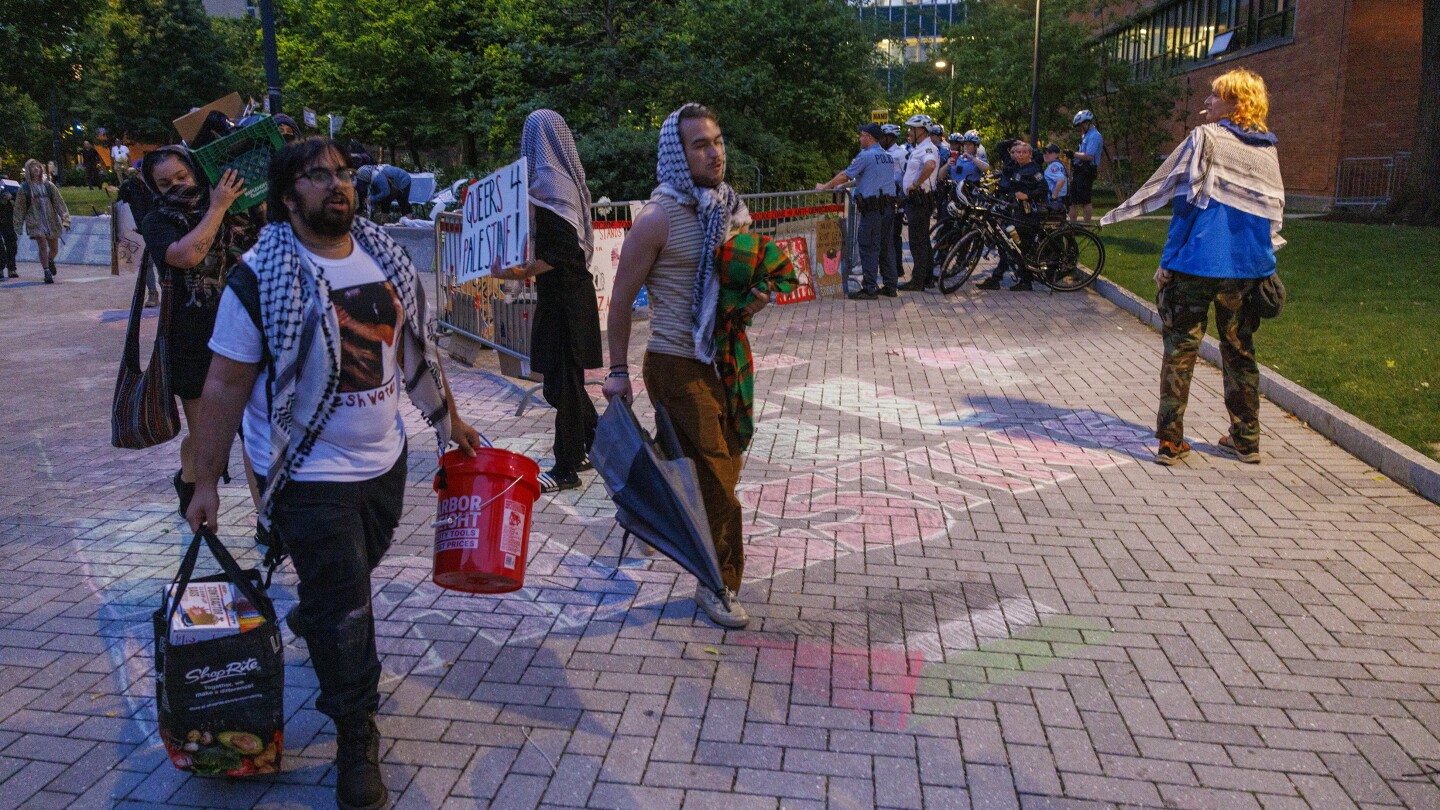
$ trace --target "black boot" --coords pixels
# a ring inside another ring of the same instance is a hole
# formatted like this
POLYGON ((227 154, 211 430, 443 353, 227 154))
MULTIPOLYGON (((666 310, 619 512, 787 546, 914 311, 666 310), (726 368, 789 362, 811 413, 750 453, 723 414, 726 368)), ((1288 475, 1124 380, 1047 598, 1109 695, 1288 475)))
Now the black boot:
POLYGON ((374 713, 365 712, 336 720, 337 736, 337 754, 336 758, 337 776, 336 801, 340 810, 381 810, 389 804, 389 794, 383 783, 379 762, 379 733, 374 713))

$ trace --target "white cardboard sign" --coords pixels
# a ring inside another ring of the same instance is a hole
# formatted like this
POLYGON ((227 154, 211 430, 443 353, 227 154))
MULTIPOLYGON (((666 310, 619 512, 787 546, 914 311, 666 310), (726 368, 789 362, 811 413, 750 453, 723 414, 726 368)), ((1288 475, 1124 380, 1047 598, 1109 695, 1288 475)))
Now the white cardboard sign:
POLYGON ((529 221, 528 202, 528 170, 526 158, 517 161, 470 185, 465 196, 461 234, 461 260, 457 272, 458 282, 463 282, 490 275, 492 268, 504 269, 528 262, 529 221))

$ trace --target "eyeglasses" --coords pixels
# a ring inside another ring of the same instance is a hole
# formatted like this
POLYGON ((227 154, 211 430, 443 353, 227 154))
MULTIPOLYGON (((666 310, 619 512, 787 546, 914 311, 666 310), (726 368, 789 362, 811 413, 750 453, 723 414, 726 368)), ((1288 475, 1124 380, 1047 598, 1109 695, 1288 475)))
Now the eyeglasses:
POLYGON ((349 169, 341 169, 334 172, 324 168, 316 168, 299 175, 299 178, 303 178, 318 186, 338 185, 353 186, 356 178, 356 171, 349 169))

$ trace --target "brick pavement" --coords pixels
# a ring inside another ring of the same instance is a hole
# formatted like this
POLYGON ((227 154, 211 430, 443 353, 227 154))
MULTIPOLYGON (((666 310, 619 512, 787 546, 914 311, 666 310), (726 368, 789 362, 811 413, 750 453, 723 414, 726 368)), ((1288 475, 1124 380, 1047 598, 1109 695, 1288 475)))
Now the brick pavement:
MULTIPOLYGON (((748 632, 723 632, 696 618, 691 581, 672 564, 636 555, 616 561, 620 538, 600 482, 546 500, 536 514, 527 589, 488 598, 444 592, 428 582, 433 460, 413 452, 405 518, 377 578, 386 777, 401 807, 1107 807, 1245 808, 1440 807, 1439 508, 1403 490, 1265 402, 1265 465, 1249 467, 1217 457, 1212 442, 1226 427, 1216 370, 1198 369, 1189 425, 1199 453, 1175 469, 1148 464, 1159 338, 1097 296, 967 292, 947 301, 931 294, 869 303, 825 302, 768 309, 752 334, 759 360, 759 430, 742 485, 750 541, 745 600, 755 620, 748 632)), ((156 742, 147 619, 184 536, 169 483, 176 446, 135 453, 108 448, 107 414, 130 282, 67 266, 58 285, 0 283, 0 347, 10 406, 0 416, 0 584, 0 807, 331 807, 333 732, 311 706, 316 684, 303 646, 289 637, 287 757, 283 775, 233 784, 176 773, 156 742)), ((455 371, 452 379, 464 413, 502 446, 545 455, 551 414, 543 407, 513 418, 514 389, 488 373, 455 371)), ((239 486, 225 488, 225 534, 250 559, 248 497, 239 486)), ((294 577, 282 572, 274 590, 283 608, 293 604, 294 577)), ((428 441, 411 413, 417 449, 428 441)))

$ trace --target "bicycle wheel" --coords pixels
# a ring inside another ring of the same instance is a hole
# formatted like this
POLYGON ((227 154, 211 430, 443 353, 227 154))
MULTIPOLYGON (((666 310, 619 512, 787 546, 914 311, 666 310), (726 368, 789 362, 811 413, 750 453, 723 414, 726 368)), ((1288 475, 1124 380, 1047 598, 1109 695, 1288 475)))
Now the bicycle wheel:
POLYGON ((981 259, 986 253, 985 239, 979 231, 973 231, 962 236, 946 254, 942 262, 938 285, 943 294, 948 295, 959 289, 974 272, 981 259))
POLYGON ((1041 282, 1055 290, 1074 291, 1088 286, 1102 271, 1105 257, 1103 244, 1096 235, 1082 228, 1065 226, 1047 235, 1040 244, 1036 252, 1036 275, 1041 282))

